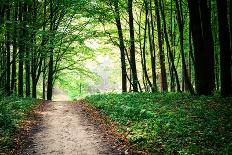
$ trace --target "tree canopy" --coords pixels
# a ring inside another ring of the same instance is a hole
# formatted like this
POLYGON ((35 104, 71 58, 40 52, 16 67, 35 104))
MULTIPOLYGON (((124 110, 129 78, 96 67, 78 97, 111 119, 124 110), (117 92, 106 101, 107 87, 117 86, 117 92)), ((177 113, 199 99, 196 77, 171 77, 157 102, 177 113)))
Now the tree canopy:
POLYGON ((1 0, 0 5, 0 63, 0 86, 4 94, 10 94, 15 93, 21 96, 31 96, 36 98, 38 90, 42 90, 42 98, 52 100, 52 91, 54 84, 57 79, 65 79, 66 73, 70 74, 75 72, 74 76, 82 77, 82 79, 87 79, 96 78, 86 66, 86 61, 91 60, 96 60, 99 54, 110 55, 117 58, 121 67, 115 68, 115 70, 121 70, 121 88, 123 92, 144 92, 170 91, 175 92, 188 92, 192 94, 205 95, 209 95, 220 91, 222 96, 229 96, 232 94, 231 69, 231 11, 231 2, 215 0, 211 1, 177 0, 110 0, 108 1, 100 0, 1 0), (94 47, 93 42, 88 45, 91 39, 95 42, 101 42, 98 48, 94 47))

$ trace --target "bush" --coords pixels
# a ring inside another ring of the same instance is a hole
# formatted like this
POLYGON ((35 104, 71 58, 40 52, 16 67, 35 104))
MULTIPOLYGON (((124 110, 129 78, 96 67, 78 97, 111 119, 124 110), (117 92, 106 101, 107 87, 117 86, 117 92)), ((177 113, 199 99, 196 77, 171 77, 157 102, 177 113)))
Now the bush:
POLYGON ((3 96, 0 96, 0 148, 4 148, 9 147, 12 143, 11 139, 10 138, 11 134, 18 128, 19 128, 20 123, 25 117, 35 103, 36 103, 34 99, 28 98, 19 98, 15 96, 11 96, 7 97, 3 96))
POLYGON ((170 154, 229 154, 232 148, 232 102, 232 98, 225 98, 200 96, 192 96, 187 94, 173 93, 127 93, 123 94, 117 94, 95 95, 86 97, 86 100, 94 106, 100 109, 114 120, 118 121, 119 125, 118 130, 124 132, 128 131, 130 133, 127 137, 132 144, 137 144, 141 149, 145 149, 151 152, 170 154))

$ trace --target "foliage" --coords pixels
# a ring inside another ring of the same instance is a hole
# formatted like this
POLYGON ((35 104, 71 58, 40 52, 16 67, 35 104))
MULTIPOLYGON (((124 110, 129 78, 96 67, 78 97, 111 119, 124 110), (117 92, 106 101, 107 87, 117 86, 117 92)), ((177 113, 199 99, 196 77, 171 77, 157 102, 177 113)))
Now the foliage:
POLYGON ((0 96, 0 140, 0 151, 2 146, 3 148, 11 145, 12 143, 10 136, 15 130, 19 128, 20 122, 22 122, 22 121, 31 109, 36 102, 35 103, 35 99, 29 98, 19 98, 15 96, 11 96, 7 97, 0 96))
POLYGON ((119 123, 118 131, 123 132, 129 132, 127 137, 132 144, 137 144, 142 149, 146 149, 150 152, 169 154, 229 154, 232 150, 232 122, 231 124, 232 116, 232 98, 224 98, 200 96, 192 96, 187 94, 175 93, 126 93, 124 94, 117 94, 95 95, 86 97, 86 100, 93 105, 102 110, 103 113, 108 115, 119 123))

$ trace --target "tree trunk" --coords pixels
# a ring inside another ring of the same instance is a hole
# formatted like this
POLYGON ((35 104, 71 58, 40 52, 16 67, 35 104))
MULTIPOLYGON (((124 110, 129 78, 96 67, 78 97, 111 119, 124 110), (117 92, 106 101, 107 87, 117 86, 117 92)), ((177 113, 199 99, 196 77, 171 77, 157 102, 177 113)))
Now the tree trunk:
POLYGON ((153 83, 152 92, 156 92, 158 90, 157 86, 157 82, 156 77, 157 79, 156 70, 156 54, 155 43, 154 28, 153 14, 152 9, 152 1, 150 0, 150 22, 149 21, 148 23, 149 31, 148 30, 149 34, 151 30, 152 33, 149 35, 150 45, 150 51, 151 59, 152 75, 152 81, 153 83), (152 23, 150 25, 149 23, 150 23, 152 23), (151 27, 149 26, 151 25, 151 27))
POLYGON ((205 51, 207 57, 208 75, 209 78, 207 79, 209 88, 210 91, 213 92, 215 88, 215 80, 214 63, 214 47, 212 31, 211 24, 211 20, 210 13, 211 11, 209 7, 208 9, 207 1, 201 1, 200 4, 200 9, 202 25, 203 33, 203 39, 205 47, 205 51))
POLYGON ((16 21, 17 23, 18 11, 18 3, 16 3, 14 7, 15 7, 14 14, 14 24, 13 22, 14 27, 13 30, 14 28, 13 32, 12 37, 13 35, 13 47, 12 62, 12 70, 11 85, 11 91, 15 90, 16 82, 17 81, 16 78, 16 62, 17 46, 18 48, 17 43, 17 37, 18 39, 17 30, 17 25, 16 21))
POLYGON ((134 92, 138 92, 138 83, 137 70, 136 66, 135 51, 135 40, 134 33, 133 12, 133 0, 128 0, 128 8, 129 20, 130 36, 130 59, 131 63, 132 79, 132 84, 133 90, 134 92))
POLYGON ((154 0, 155 2, 155 8, 157 20, 158 37, 159 47, 159 54, 160 60, 161 76, 161 90, 164 91, 168 91, 167 78, 166 72, 165 61, 165 57, 163 49, 162 34, 161 27, 160 16, 159 9, 158 0, 154 0))
POLYGON ((11 8, 10 4, 7 4, 6 13, 6 70, 7 68, 6 75, 6 94, 9 95, 10 93, 10 87, 11 85, 10 86, 11 74, 11 53, 10 46, 11 42, 10 27, 11 26, 10 21, 10 13, 11 8))
POLYGON ((227 0, 221 1, 222 0, 217 0, 218 17, 219 29, 220 50, 220 58, 221 76, 221 96, 226 97, 232 95, 231 76, 231 56, 230 45, 230 41, 229 24, 227 16, 227 0))
MULTIPOLYGON (((37 98, 37 79, 36 77, 37 65, 36 63, 38 58, 37 57, 37 48, 34 47, 32 51, 31 67, 31 71, 32 85, 32 96, 33 98, 37 98)), ((37 11, 36 2, 37 1, 33 0, 33 18, 32 16, 33 20, 32 18, 33 22, 32 20, 33 23, 33 27, 37 26, 36 25, 37 11)), ((33 43, 36 44, 36 32, 32 34, 33 43)))
POLYGON ((52 0, 50 0, 50 32, 52 35, 50 37, 50 46, 51 46, 49 50, 49 57, 48 74, 47 91, 47 100, 52 100, 53 85, 53 81, 54 69, 53 71, 54 65, 54 59, 53 52, 54 54, 53 50, 54 50, 53 44, 54 30, 54 17, 53 17, 54 15, 53 4, 52 0))
MULTIPOLYGON (((30 86, 31 88, 30 84, 31 80, 30 82, 30 58, 31 60, 29 50, 30 50, 29 45, 29 35, 28 28, 27 30, 25 26, 25 57, 26 55, 25 64, 25 69, 26 77, 25 81, 26 85, 26 96, 29 97, 30 95, 30 91, 31 93, 30 88, 31 90, 30 86)), ((24 7, 24 19, 25 25, 28 25, 29 17, 28 6, 25 2, 24 7)))
POLYGON ((173 52, 172 54, 171 47, 169 42, 168 35, 166 25, 166 20, 165 16, 164 9, 161 5, 161 4, 160 2, 161 14, 163 20, 164 34, 164 35, 166 43, 167 49, 167 51, 170 57, 171 63, 171 70, 174 71, 176 80, 177 87, 177 91, 179 92, 181 91, 180 88, 180 84, 179 80, 178 73, 175 66, 173 52))
POLYGON ((146 43, 147 37, 148 21, 148 10, 149 12, 148 5, 148 4, 145 0, 145 7, 146 13, 145 17, 146 15, 145 23, 144 38, 142 53, 143 57, 142 63, 143 61, 143 68, 146 81, 148 84, 150 88, 152 88, 152 84, 149 78, 148 72, 147 72, 146 57, 146 43))
POLYGON ((122 92, 127 92, 127 74, 126 67, 125 54, 125 50, 124 39, 122 29, 120 15, 119 11, 118 0, 116 0, 114 1, 115 13, 115 17, 118 33, 119 46, 121 55, 121 61, 122 77, 122 92))
POLYGON ((188 74, 187 69, 185 58, 184 47, 184 29, 183 16, 181 12, 182 12, 181 9, 182 6, 180 1, 180 6, 178 0, 175 0, 176 4, 177 12, 177 17, 179 29, 180 35, 180 41, 181 49, 182 65, 183 73, 184 85, 186 85, 187 90, 192 94, 194 94, 194 92, 191 82, 190 82, 188 74))
POLYGON ((24 57, 24 37, 25 33, 23 17, 22 18, 23 14, 23 7, 21 2, 19 2, 19 16, 20 26, 19 45, 19 57, 18 74, 18 94, 21 98, 23 95, 23 71, 24 65, 23 66, 24 59, 23 61, 24 57))
MULTIPOLYGON (((195 62, 195 81, 197 94, 202 95, 211 95, 214 88, 213 86, 214 80, 214 62, 212 56, 214 53, 211 47, 213 43, 205 43, 206 36, 212 34, 212 32, 208 32, 208 34, 206 33, 205 29, 204 27, 204 30, 202 25, 208 25, 208 26, 212 25, 204 20, 204 24, 203 24, 202 20, 203 16, 206 18, 207 16, 203 14, 208 13, 207 8, 207 6, 203 8, 207 11, 204 11, 200 12, 200 7, 198 3, 198 1, 192 0, 188 0, 189 9, 190 17, 190 21, 192 32, 194 48, 195 62)), ((200 3, 204 3, 204 1, 200 1, 200 3)))

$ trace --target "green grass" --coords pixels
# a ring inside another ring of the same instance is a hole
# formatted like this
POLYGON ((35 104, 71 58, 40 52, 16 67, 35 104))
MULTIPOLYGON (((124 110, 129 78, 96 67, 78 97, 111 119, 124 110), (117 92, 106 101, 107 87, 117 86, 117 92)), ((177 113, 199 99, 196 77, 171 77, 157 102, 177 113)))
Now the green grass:
POLYGON ((192 96, 187 94, 171 93, 158 93, 154 94, 148 93, 130 93, 126 94, 117 94, 95 95, 87 97, 85 100, 102 111, 105 114, 119 123, 118 130, 120 132, 130 131, 127 137, 131 144, 137 144, 141 150, 147 149, 150 152, 161 154, 223 154, 223 155, 232 153, 232 98, 226 98, 198 96, 192 96))
POLYGON ((19 128, 20 124, 22 121, 26 116, 36 102, 36 100, 29 98, 19 98, 15 96, 3 97, 5 96, 0 96, 0 151, 1 153, 1 149, 6 149, 12 145, 12 141, 11 136, 14 132, 15 130, 19 128))

